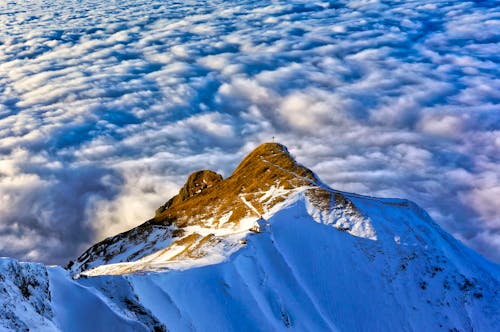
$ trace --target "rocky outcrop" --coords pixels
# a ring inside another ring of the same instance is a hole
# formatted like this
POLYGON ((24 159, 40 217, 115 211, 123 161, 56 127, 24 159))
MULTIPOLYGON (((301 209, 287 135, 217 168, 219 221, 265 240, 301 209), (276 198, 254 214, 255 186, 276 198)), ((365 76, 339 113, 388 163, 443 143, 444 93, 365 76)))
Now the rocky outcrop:
POLYGON ((175 196, 170 199, 156 211, 156 215, 158 215, 173 205, 178 204, 182 202, 187 200, 192 197, 199 194, 204 190, 212 187, 223 180, 223 176, 219 174, 210 170, 201 170, 193 173, 188 177, 187 181, 181 189, 178 195, 175 196))
POLYGON ((22 263, 12 259, 0 258, 0 330, 3 328, 14 331, 28 331, 32 325, 41 326, 48 330, 54 327, 51 322, 53 318, 53 312, 51 306, 51 294, 49 286, 49 280, 46 267, 42 264, 30 263, 22 263))

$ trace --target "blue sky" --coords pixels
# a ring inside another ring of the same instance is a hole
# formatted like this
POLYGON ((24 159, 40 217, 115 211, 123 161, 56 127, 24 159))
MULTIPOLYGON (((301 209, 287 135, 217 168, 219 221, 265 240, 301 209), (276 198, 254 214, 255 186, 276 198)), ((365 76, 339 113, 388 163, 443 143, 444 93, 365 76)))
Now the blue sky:
POLYGON ((0 255, 54 263, 65 263, 95 241, 137 225, 152 216, 155 209, 177 191, 191 171, 209 168, 228 176, 242 157, 257 145, 275 136, 302 162, 335 189, 377 196, 410 198, 425 208, 444 229, 494 261, 500 261, 500 51, 500 11, 494 2, 440 1, 209 1, 60 1, 0 2, 0 218, 0 255))

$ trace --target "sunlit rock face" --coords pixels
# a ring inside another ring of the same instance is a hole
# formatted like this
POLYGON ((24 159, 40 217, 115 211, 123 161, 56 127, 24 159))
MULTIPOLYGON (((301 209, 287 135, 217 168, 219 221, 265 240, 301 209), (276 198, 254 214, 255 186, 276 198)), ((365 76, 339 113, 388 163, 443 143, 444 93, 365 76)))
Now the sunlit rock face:
MULTIPOLYGON (((205 170, 192 173, 178 193, 158 209, 154 218, 134 229, 102 241, 88 250, 70 266, 74 273, 80 273, 97 265, 138 261, 142 264, 139 270, 158 268, 161 260, 178 262, 181 258, 190 259, 205 259, 211 256, 212 247, 227 247, 231 253, 258 219, 272 215, 277 208, 298 195, 303 195, 318 211, 318 216, 332 215, 335 207, 340 214, 338 207, 346 205, 351 216, 356 216, 357 212, 351 202, 339 193, 335 193, 324 186, 312 171, 297 163, 284 146, 277 143, 266 143, 259 146, 247 156, 227 179, 214 172, 205 170), (145 267, 144 261, 154 259, 154 267, 145 267), (164 245, 162 256, 157 254, 157 250, 164 245), (148 245, 141 245, 145 240, 148 245)), ((125 263, 127 271, 135 268, 125 263)), ((348 223, 350 219, 342 218, 343 222, 348 223)))

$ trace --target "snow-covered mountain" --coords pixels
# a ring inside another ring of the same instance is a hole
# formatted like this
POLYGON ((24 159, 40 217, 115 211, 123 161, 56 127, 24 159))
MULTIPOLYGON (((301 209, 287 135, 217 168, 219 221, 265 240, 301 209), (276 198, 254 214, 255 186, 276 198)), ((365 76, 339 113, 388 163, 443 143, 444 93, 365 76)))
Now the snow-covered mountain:
POLYGON ((107 239, 93 246, 64 269, 6 259, 0 260, 0 329, 9 330, 118 331, 266 331, 291 329, 301 331, 500 331, 500 268, 466 247, 443 230, 417 205, 406 200, 374 198, 336 191, 323 184, 313 172, 296 162, 283 145, 267 143, 258 147, 244 159, 228 179, 208 170, 193 173, 179 193, 158 209, 154 218, 135 228, 107 239))

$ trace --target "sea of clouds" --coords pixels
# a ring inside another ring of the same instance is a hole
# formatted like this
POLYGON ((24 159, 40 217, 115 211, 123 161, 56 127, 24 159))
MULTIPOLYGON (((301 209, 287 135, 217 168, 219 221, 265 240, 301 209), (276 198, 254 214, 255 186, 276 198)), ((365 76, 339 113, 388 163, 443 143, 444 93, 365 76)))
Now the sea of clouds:
POLYGON ((174 1, 154 0, 86 1, 0 1, 0 255, 63 264, 94 242, 134 226, 153 216, 155 209, 176 192, 191 171, 208 168, 228 176, 243 156, 257 145, 274 137, 333 188, 362 194, 410 198, 428 210, 443 228, 494 261, 500 262, 500 12, 496 1, 254 1, 174 1))

